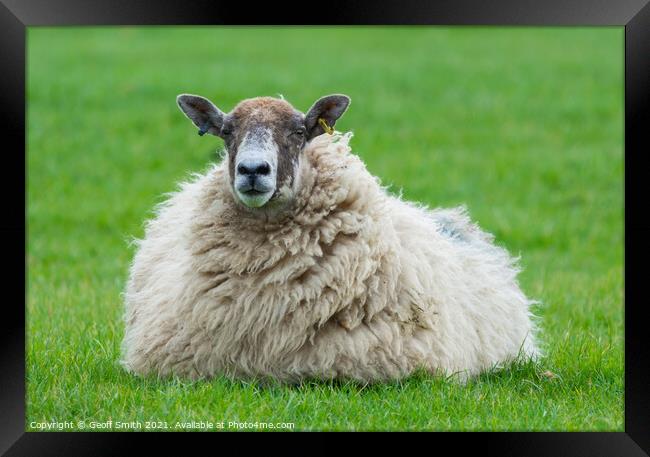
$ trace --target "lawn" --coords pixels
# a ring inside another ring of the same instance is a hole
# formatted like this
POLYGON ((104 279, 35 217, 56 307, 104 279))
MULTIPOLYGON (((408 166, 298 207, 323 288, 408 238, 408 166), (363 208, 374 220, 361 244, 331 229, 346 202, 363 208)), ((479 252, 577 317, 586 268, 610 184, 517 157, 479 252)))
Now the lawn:
POLYGON ((248 28, 32 28, 28 29, 28 151, 27 430, 36 430, 36 422, 79 421, 164 421, 173 430, 177 421, 291 422, 299 430, 624 430, 623 237, 623 28, 430 28, 248 28), (204 94, 227 112, 242 98, 280 94, 304 112, 317 97, 338 91, 349 95, 353 103, 336 128, 355 131, 352 148, 392 191, 434 207, 466 204, 473 219, 516 255, 521 255, 521 286, 528 295, 543 302, 538 308, 546 357, 537 364, 526 363, 480 376, 465 385, 420 374, 399 382, 366 386, 351 383, 307 382, 299 386, 259 385, 220 379, 196 382, 136 378, 124 372, 118 363, 122 333, 122 294, 133 250, 128 241, 143 234, 143 223, 156 203, 192 172, 203 171, 223 144, 217 137, 200 136, 175 105, 175 95, 184 92, 204 94))

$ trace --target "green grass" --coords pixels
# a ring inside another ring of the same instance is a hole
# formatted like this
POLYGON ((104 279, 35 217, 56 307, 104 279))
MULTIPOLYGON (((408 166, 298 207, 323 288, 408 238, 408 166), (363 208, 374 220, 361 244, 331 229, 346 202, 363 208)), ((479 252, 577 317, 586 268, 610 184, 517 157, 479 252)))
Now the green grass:
POLYGON ((146 421, 238 421, 293 422, 301 430, 623 430, 623 28, 213 28, 30 28, 28 32, 28 190, 27 429, 32 421, 146 421), (544 302, 538 309, 547 356, 538 364, 525 363, 503 371, 485 374, 463 386, 421 374, 397 383, 363 386, 347 383, 308 382, 298 386, 262 386, 220 379, 192 383, 175 380, 138 379, 127 374, 117 364, 122 333, 122 292, 133 251, 127 240, 143 235, 143 222, 156 202, 191 172, 203 170, 221 144, 215 137, 200 137, 175 105, 175 96, 183 91, 208 96, 227 112, 242 98, 280 93, 304 112, 317 97, 334 92, 350 94, 353 104, 336 128, 355 131, 352 146, 375 174, 406 198, 436 206, 467 205, 474 220, 497 236, 497 242, 522 258, 521 284, 527 294, 544 302))

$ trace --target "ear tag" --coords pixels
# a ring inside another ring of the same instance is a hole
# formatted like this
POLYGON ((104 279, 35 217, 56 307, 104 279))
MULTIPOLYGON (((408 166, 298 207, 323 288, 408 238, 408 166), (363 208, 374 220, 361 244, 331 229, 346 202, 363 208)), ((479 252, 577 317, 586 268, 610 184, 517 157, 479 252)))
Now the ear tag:
POLYGON ((323 118, 319 118, 318 121, 321 126, 324 130, 325 132, 331 135, 334 133, 334 129, 330 126, 327 123, 323 118))
POLYGON ((199 136, 203 136, 209 129, 209 125, 207 122, 204 126, 199 129, 198 134, 199 136))

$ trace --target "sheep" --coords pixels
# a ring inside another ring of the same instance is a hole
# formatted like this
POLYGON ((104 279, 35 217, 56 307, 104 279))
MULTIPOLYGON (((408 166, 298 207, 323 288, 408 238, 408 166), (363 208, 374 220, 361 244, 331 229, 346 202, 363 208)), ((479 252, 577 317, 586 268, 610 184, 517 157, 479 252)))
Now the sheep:
POLYGON ((519 357, 534 359, 539 356, 533 303, 519 288, 517 260, 470 220, 465 208, 431 209, 390 194, 350 148, 351 133, 334 132, 333 126, 348 107, 350 98, 339 93, 318 99, 305 115, 283 99, 261 97, 243 100, 229 113, 224 113, 206 98, 185 93, 177 97, 178 106, 200 131, 223 138, 227 155, 184 184, 157 208, 155 217, 146 223, 144 239, 138 241, 125 292, 125 327, 121 364, 133 374, 203 379, 219 376, 235 379, 272 379, 288 383, 309 379, 342 379, 373 383, 403 378, 419 370, 465 380, 488 369, 503 366, 519 357))

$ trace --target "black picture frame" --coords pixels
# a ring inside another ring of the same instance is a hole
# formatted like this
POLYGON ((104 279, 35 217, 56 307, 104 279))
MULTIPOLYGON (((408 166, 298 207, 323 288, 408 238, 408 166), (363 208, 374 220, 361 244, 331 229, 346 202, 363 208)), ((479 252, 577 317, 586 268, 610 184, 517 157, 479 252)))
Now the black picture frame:
MULTIPOLYGON (((646 387, 650 364, 648 345, 644 341, 648 321, 644 319, 642 289, 649 254, 650 225, 643 216, 647 210, 648 172, 644 155, 649 152, 647 120, 650 116, 650 0, 544 0, 512 0, 493 2, 470 0, 426 2, 414 0, 366 1, 299 4, 260 3, 253 8, 249 4, 211 0, 177 2, 148 0, 0 0, 0 68, 1 120, 4 178, 1 185, 8 191, 8 199, 3 199, 0 228, 4 238, 3 290, 12 292, 4 301, 2 341, 0 348, 0 453, 7 455, 101 455, 119 453, 132 449, 133 441, 148 439, 151 434, 25 432, 25 346, 26 252, 26 178, 26 26, 106 25, 237 25, 241 24, 324 25, 363 24, 392 25, 470 25, 625 26, 625 211, 625 370, 625 432, 479 433, 439 433, 434 437, 421 436, 440 450, 450 446, 456 452, 478 447, 484 453, 506 456, 540 455, 637 456, 650 454, 650 396, 646 387), (310 13, 314 8, 323 8, 318 14, 310 13)), ((157 443, 167 446, 179 438, 179 434, 156 434, 157 443)), ((211 434, 202 434, 201 441, 210 439, 211 434)))

